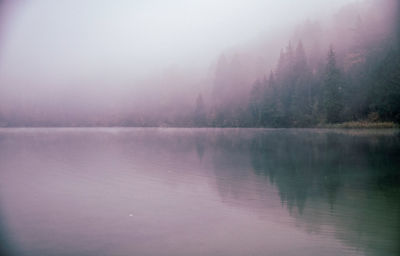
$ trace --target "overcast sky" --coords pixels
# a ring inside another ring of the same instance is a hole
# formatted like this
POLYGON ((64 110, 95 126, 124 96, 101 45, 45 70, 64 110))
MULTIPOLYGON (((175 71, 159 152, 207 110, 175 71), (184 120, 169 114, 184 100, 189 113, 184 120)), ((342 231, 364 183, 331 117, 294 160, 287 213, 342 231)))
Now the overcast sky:
POLYGON ((30 89, 39 94, 40 90, 55 91, 59 88, 71 87, 91 89, 96 88, 118 88, 139 86, 138 79, 172 66, 201 69, 206 68, 226 49, 249 42, 280 28, 289 27, 308 18, 323 16, 350 0, 305 0, 301 1, 285 0, 201 0, 197 1, 181 0, 141 0, 137 1, 127 0, 110 1, 96 0, 33 0, 19 2, 7 16, 7 22, 0 20, 3 24, 0 48, 0 81, 3 92, 12 87, 22 91, 30 89))

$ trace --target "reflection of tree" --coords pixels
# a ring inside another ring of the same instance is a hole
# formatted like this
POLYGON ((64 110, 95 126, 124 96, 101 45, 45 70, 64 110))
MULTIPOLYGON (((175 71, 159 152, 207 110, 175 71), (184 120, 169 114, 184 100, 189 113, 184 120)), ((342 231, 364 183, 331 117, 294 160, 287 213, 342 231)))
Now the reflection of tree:
POLYGON ((202 136, 198 135, 195 137, 196 151, 200 160, 202 160, 205 150, 205 137, 204 135, 202 136))
MULTIPOLYGON (((324 151, 321 147, 330 148, 335 145, 331 143, 325 138, 320 139, 319 143, 313 139, 313 135, 307 133, 302 136, 291 135, 286 133, 279 133, 269 136, 254 137, 251 146, 251 161, 256 174, 268 176, 270 181, 278 187, 282 202, 286 203, 291 212, 295 206, 301 215, 306 203, 307 197, 311 194, 327 195, 333 208, 338 187, 340 184, 340 167, 342 159, 340 155, 330 154, 329 151, 324 151)), ((336 152, 334 147, 332 152, 336 152)))
MULTIPOLYGON (((242 195, 250 192, 242 189, 252 178, 246 165, 250 164, 253 175, 260 177, 258 184, 267 180, 277 188, 281 200, 293 217, 298 221, 300 226, 306 226, 306 230, 321 232, 321 227, 328 225, 334 228, 336 237, 353 248, 361 248, 368 255, 395 255, 400 252, 397 241, 400 237, 400 191, 400 138, 395 136, 366 135, 349 135, 333 132, 273 130, 266 132, 248 132, 252 135, 236 134, 219 134, 214 141, 213 161, 219 191, 222 197, 232 196, 236 199, 244 200, 250 195, 242 195)), ((262 202, 270 202, 270 195, 264 193, 262 202)), ((240 203, 250 207, 251 203, 240 203)))
MULTIPOLYGON (((202 185, 204 180, 220 196, 224 204, 254 212, 261 218, 270 218, 271 223, 278 214, 289 212, 297 227, 308 232, 318 232, 322 236, 327 232, 330 239, 333 235, 347 247, 354 248, 367 255, 399 255, 400 249, 398 243, 400 236, 400 137, 374 134, 365 135, 356 133, 308 130, 206 129, 137 129, 118 133, 94 133, 89 136, 86 131, 36 135, 33 133, 14 135, 2 140, 0 159, 4 162, 20 162, 19 152, 23 150, 33 155, 29 167, 35 170, 44 166, 33 160, 46 157, 58 163, 66 160, 70 163, 76 164, 76 170, 83 170, 96 180, 118 181, 118 176, 128 180, 144 176, 151 180, 155 179, 175 188, 181 183, 190 184, 198 179, 202 185), (111 171, 99 172, 105 163, 111 171), (79 165, 86 161, 91 164, 89 169, 79 165), (103 162, 99 159, 113 160, 103 162)), ((7 255, 12 238, 1 222, 7 224, 7 220, 0 216, 0 255, 7 255)), ((43 172, 32 178, 37 178, 41 175, 48 177, 54 168, 43 168, 43 172)), ((8 175, 15 173, 13 168, 8 168, 8 175)), ((129 181, 120 184, 130 186, 129 181)))
POLYGON ((308 196, 318 195, 323 196, 333 210, 338 191, 344 186, 357 187, 364 187, 373 184, 386 191, 389 185, 393 187, 400 185, 398 171, 400 164, 397 158, 400 151, 397 138, 390 137, 386 138, 382 137, 374 143, 375 138, 345 136, 333 133, 323 133, 319 134, 304 132, 301 136, 289 133, 275 133, 268 135, 254 137, 250 145, 251 161, 255 174, 268 177, 270 181, 276 185, 284 201, 290 209, 294 206, 298 206, 300 213, 308 196))

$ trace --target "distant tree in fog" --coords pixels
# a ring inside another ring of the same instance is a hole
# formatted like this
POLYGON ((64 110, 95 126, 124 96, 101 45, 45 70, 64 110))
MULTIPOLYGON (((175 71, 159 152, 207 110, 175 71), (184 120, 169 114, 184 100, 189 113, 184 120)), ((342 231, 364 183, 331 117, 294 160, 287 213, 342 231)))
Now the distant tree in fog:
POLYGON ((325 76, 324 83, 324 103, 326 114, 326 121, 330 123, 340 122, 340 115, 343 108, 342 101, 342 97, 341 76, 339 68, 337 67, 335 54, 332 45, 329 50, 325 76))
POLYGON ((196 100, 196 103, 194 115, 194 124, 197 126, 205 126, 206 124, 206 111, 205 106, 202 95, 200 94, 199 94, 196 100))

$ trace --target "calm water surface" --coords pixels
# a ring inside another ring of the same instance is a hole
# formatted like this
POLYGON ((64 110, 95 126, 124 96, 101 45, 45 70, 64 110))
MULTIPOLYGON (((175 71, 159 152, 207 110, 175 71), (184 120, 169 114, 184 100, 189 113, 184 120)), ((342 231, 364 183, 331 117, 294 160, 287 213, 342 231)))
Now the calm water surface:
POLYGON ((255 255, 305 255, 347 255, 400 256, 400 134, 396 131, 366 131, 271 129, 140 129, 111 128, 107 129, 64 129, 0 129, 0 250, 3 255, 53 256, 57 255, 90 256, 113 255, 117 256, 166 255, 177 256, 204 255, 238 256, 255 255))

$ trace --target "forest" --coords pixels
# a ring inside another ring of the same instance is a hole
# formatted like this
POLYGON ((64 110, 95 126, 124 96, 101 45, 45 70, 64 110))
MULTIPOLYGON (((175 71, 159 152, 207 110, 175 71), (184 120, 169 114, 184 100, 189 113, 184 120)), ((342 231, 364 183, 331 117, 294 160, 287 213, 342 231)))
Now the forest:
MULTIPOLYGON (((281 50, 278 62, 270 73, 262 78, 255 81, 248 96, 248 102, 242 103, 239 99, 244 97, 230 92, 232 83, 235 73, 230 70, 225 56, 221 56, 216 72, 214 96, 214 104, 207 113, 201 95, 197 98, 194 116, 194 124, 202 126, 277 127, 313 127, 324 124, 330 124, 354 121, 400 123, 400 63, 399 16, 394 14, 390 21, 393 26, 385 32, 375 26, 369 16, 363 17, 356 13, 360 10, 351 6, 337 15, 342 18, 351 17, 353 22, 346 23, 348 29, 347 38, 335 39, 349 42, 337 50, 334 44, 330 43, 327 50, 321 54, 312 56, 308 55, 301 39, 296 42, 289 41, 287 45, 281 50)), ((304 26, 306 31, 314 31, 319 29, 317 24, 310 22, 304 26)))

